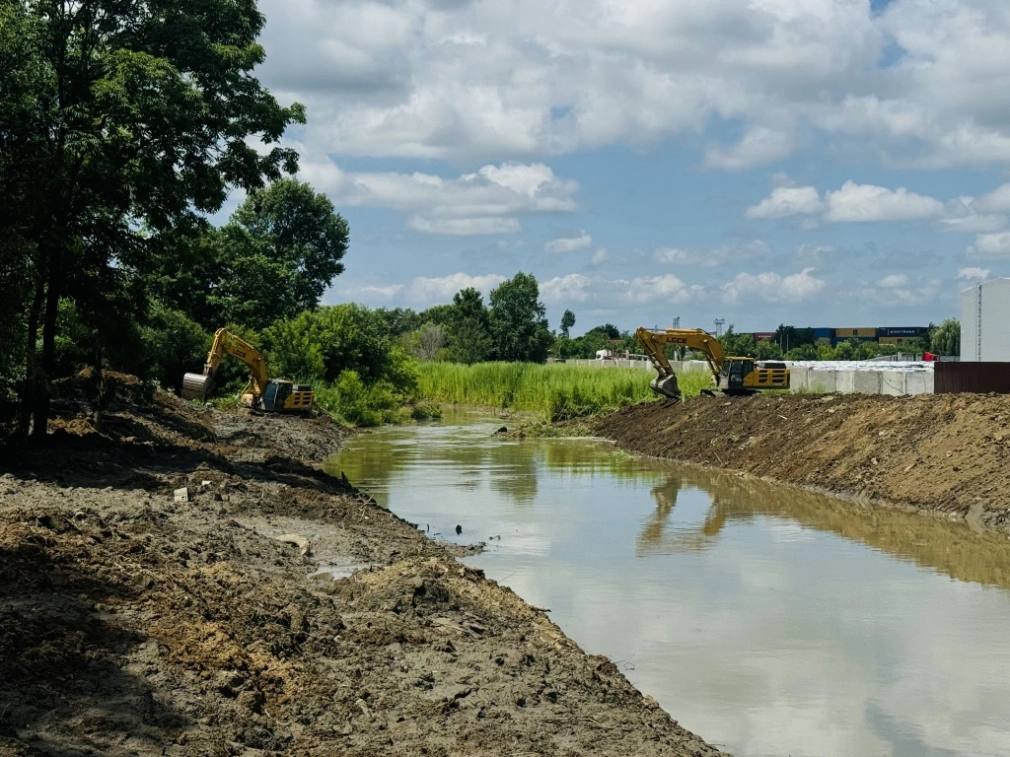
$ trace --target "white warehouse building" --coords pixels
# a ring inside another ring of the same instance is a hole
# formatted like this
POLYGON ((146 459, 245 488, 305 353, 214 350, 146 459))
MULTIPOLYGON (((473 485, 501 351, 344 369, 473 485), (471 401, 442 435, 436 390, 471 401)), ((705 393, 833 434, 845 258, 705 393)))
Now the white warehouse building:
POLYGON ((997 278, 976 285, 962 291, 960 295, 961 317, 960 360, 965 361, 1010 362, 1010 278, 997 278))

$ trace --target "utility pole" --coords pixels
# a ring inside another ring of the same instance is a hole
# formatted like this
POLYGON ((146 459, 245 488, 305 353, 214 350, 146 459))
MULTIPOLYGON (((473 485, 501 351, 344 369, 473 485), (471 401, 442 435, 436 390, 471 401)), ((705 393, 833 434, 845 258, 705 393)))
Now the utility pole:
POLYGON ((721 317, 714 318, 714 322, 716 329, 716 335, 718 338, 721 334, 721 329, 725 322, 725 318, 721 317))
POLYGON ((676 329, 680 327, 680 316, 678 315, 679 316, 674 316, 672 320, 672 326, 675 330, 676 329))

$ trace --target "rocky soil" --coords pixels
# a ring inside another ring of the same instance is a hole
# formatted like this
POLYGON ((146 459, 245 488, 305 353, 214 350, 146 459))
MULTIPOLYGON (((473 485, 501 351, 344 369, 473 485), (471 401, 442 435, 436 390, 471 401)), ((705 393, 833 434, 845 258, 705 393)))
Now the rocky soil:
POLYGON ((961 394, 900 397, 853 395, 807 395, 698 398, 681 404, 660 402, 634 406, 592 422, 590 432, 612 439, 629 451, 745 472, 781 482, 812 487, 969 522, 976 527, 1010 535, 1010 396, 961 394))
POLYGON ((57 420, 45 445, 4 449, 0 480, 0 754, 357 755, 710 755, 719 754, 632 687, 610 661, 583 653, 544 613, 455 559, 449 550, 315 466, 338 447, 345 433, 328 419, 228 413, 195 407, 163 394, 146 401, 129 377, 111 377, 115 396, 97 431, 72 381, 62 387, 57 420))

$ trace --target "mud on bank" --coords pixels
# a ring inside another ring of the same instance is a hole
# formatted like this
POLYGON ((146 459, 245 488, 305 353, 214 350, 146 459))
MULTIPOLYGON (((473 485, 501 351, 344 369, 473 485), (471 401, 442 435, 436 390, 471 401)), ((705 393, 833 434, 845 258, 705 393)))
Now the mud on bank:
POLYGON ((52 436, 45 447, 6 450, 0 483, 0 754, 424 754, 428 755, 581 754, 718 755, 631 686, 611 662, 582 652, 541 612, 458 561, 444 548, 314 465, 338 447, 344 432, 327 420, 225 413, 197 408, 161 394, 145 404, 124 378, 97 434, 71 386, 66 388, 52 436), (173 490, 188 488, 188 501, 174 501, 173 490))
POLYGON ((1010 535, 1010 396, 965 394, 900 397, 845 395, 803 396, 701 397, 682 404, 656 403, 634 406, 592 422, 591 432, 616 441, 622 448, 639 453, 741 471, 787 483, 819 488, 967 521, 973 525, 1010 535))

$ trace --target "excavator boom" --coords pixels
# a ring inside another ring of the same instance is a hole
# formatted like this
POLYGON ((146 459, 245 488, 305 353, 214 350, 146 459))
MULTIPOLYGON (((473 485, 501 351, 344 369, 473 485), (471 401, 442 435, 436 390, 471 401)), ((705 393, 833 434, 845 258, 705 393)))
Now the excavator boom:
POLYGON ((656 392, 671 399, 679 400, 681 396, 676 375, 666 355, 665 346, 671 344, 702 352, 718 386, 725 356, 724 350, 719 340, 701 329, 671 329, 657 330, 640 327, 636 331, 636 337, 644 348, 658 375, 649 385, 656 392))

